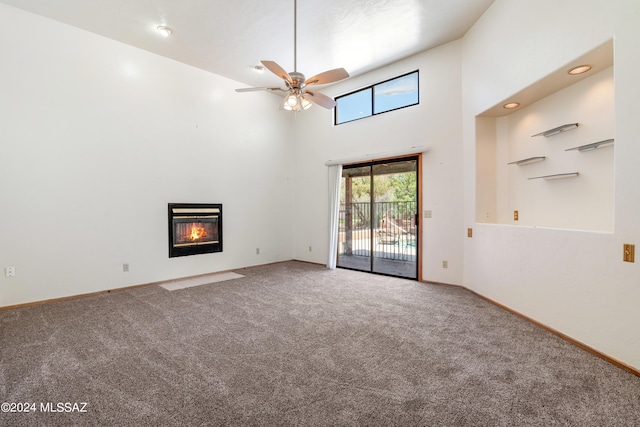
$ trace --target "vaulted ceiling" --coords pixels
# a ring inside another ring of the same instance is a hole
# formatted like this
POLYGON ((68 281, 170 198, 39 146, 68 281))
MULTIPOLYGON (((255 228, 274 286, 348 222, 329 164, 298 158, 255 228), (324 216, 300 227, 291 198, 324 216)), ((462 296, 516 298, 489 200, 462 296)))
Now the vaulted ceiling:
MULTIPOLYGON (((268 71, 260 73, 253 68, 263 60, 275 61, 288 71, 294 71, 294 0, 54 0, 0 0, 4 3, 173 59, 252 86, 277 86, 281 81, 268 71), (167 25, 174 31, 170 37, 162 37, 156 30, 157 25, 167 25)), ((297 57, 298 70, 309 76, 333 68, 343 67, 354 76, 462 37, 495 0, 326 0, 320 1, 298 0, 297 57)))

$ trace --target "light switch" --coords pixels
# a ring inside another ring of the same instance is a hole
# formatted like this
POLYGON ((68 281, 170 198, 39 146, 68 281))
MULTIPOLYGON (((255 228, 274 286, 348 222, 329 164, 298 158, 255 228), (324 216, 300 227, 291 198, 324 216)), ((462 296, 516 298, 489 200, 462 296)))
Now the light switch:
POLYGON ((623 251, 623 261, 632 263, 636 261, 634 261, 635 255, 635 245, 633 244, 624 244, 623 251))

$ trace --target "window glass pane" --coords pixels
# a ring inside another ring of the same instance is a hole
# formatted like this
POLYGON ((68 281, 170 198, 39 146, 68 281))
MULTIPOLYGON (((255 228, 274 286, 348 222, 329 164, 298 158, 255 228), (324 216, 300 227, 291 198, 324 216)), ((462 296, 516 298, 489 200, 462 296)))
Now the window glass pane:
POLYGON ((336 110, 336 124, 338 124, 354 120, 372 115, 371 88, 363 90, 336 99, 337 103, 336 110))
POLYGON ((418 91, 418 73, 416 72, 411 74, 374 86, 374 114, 376 114, 412 105, 418 104, 419 100, 418 91))

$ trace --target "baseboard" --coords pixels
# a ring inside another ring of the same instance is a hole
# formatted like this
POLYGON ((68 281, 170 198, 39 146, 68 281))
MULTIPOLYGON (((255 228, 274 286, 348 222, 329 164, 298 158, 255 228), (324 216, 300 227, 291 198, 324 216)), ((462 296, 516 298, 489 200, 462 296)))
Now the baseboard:
POLYGON ((211 274, 221 274, 243 269, 267 265, 275 264, 289 261, 281 261, 279 262, 267 263, 227 270, 206 273, 178 278, 169 279, 141 284, 133 285, 117 288, 73 295, 49 299, 35 301, 0 307, 0 311, 22 308, 39 305, 76 299, 117 292, 143 287, 157 285, 171 281, 178 280, 192 279, 211 274))
POLYGON ((29 302, 6 306, 0 307, 0 311, 4 311, 9 310, 28 307, 57 302, 65 301, 99 295, 117 292, 141 287, 150 286, 156 284, 164 283, 164 281, 161 282, 147 283, 146 284, 134 285, 124 287, 105 290, 87 293, 73 295, 43 300, 29 302))
POLYGON ((325 265, 322 264, 298 260, 285 260, 283 261, 279 261, 261 264, 258 264, 226 270, 206 273, 178 278, 170 279, 159 281, 110 289, 87 293, 78 294, 69 296, 55 298, 35 301, 0 307, 0 311, 22 308, 38 305, 75 299, 104 294, 123 291, 140 287, 158 285, 169 281, 195 278, 211 274, 219 274, 256 267, 265 266, 295 261, 319 265, 325 265))
POLYGON ((503 304, 498 302, 467 288, 464 288, 488 302, 525 320, 535 325, 584 350, 609 363, 634 375, 640 377, 640 370, 637 369, 625 363, 603 353, 569 336, 546 325, 515 310, 503 304))
POLYGON ((429 280, 419 280, 420 283, 436 285, 441 286, 446 286, 459 288, 466 289, 468 289, 460 285, 447 283, 443 282, 437 282, 429 280))

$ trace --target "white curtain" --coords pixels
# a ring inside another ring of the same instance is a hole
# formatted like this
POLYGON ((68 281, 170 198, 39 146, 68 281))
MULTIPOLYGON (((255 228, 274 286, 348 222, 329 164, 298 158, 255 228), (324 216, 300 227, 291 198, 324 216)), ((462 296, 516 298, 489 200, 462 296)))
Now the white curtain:
POLYGON ((338 244, 339 215, 340 201, 340 189, 342 170, 342 165, 339 164, 328 166, 329 192, 329 205, 330 209, 329 228, 329 243, 327 261, 327 268, 332 269, 336 268, 338 244))

